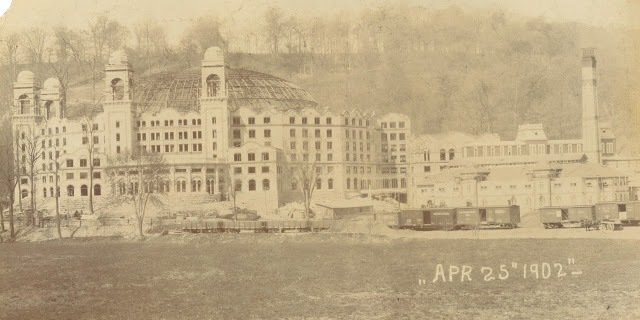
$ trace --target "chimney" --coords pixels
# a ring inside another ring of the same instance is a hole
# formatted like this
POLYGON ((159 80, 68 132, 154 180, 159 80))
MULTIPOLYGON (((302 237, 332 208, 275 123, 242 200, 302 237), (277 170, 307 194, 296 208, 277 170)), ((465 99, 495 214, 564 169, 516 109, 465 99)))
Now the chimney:
POLYGON ((582 48, 582 129, 583 151, 586 155, 589 163, 600 163, 600 157, 601 155, 598 122, 598 108, 596 68, 595 48, 582 48))

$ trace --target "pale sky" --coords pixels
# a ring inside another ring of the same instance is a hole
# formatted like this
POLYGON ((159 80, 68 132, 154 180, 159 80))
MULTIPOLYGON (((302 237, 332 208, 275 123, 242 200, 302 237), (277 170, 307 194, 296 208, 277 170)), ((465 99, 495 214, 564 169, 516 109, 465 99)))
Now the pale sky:
POLYGON ((544 16, 550 21, 576 21, 600 26, 631 27, 640 27, 640 19, 634 19, 640 16, 640 0, 401 0, 397 1, 371 0, 188 0, 14 0, 9 10, 0 20, 0 29, 19 29, 36 25, 48 27, 63 23, 72 28, 86 27, 88 19, 100 13, 106 13, 130 28, 144 17, 153 17, 164 24, 172 37, 179 36, 189 21, 203 15, 216 15, 227 28, 255 29, 262 20, 262 14, 269 6, 278 6, 290 14, 300 13, 306 15, 323 14, 341 11, 357 11, 362 8, 373 8, 398 2, 421 5, 432 8, 443 8, 456 4, 464 10, 502 8, 511 18, 519 16, 532 17, 544 16))

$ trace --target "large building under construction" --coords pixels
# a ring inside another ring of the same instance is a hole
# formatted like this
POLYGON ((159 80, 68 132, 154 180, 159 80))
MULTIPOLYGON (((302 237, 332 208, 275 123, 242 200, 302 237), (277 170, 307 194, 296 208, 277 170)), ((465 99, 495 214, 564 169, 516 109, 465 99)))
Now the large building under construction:
POLYGON ((161 73, 137 79, 125 53, 121 51, 112 54, 105 68, 104 93, 101 113, 72 120, 66 117, 60 83, 55 79, 48 79, 41 90, 30 71, 21 71, 14 86, 13 128, 21 137, 22 150, 31 137, 42 142, 42 154, 34 168, 37 179, 29 181, 29 167, 25 163, 19 191, 22 197, 30 197, 29 186, 33 182, 38 197, 52 197, 55 188, 53 168, 57 156, 63 164, 58 174, 63 206, 81 207, 89 195, 104 199, 112 192, 134 192, 139 186, 112 186, 102 170, 119 154, 131 151, 161 153, 170 165, 169 184, 157 187, 174 194, 199 194, 204 201, 226 198, 232 189, 240 200, 259 201, 259 208, 270 210, 290 201, 300 201, 303 197, 298 183, 289 170, 291 163, 313 163, 316 171, 315 195, 344 197, 353 192, 386 193, 406 202, 410 124, 408 117, 398 114, 378 116, 355 109, 339 113, 320 108, 308 92, 285 80, 262 73, 231 68, 226 64, 222 50, 216 47, 207 49, 200 69, 161 73))
POLYGON ((41 89, 30 70, 21 72, 14 85, 13 130, 19 137, 16 147, 26 153, 27 145, 37 139, 41 154, 33 167, 34 179, 30 182, 30 166, 23 162, 19 193, 22 198, 29 197, 32 184, 41 200, 53 196, 57 178, 63 206, 78 208, 86 204, 88 195, 107 200, 112 193, 134 192, 143 186, 110 184, 104 171, 110 160, 125 152, 146 152, 162 154, 170 165, 169 182, 161 186, 154 186, 182 199, 188 195, 197 195, 202 202, 227 198, 233 190, 238 199, 253 203, 262 210, 273 210, 288 202, 302 200, 301 188, 290 170, 291 164, 313 163, 315 172, 315 196, 321 198, 347 198, 370 193, 389 196, 414 206, 437 205, 528 204, 530 208, 552 205, 553 189, 566 184, 557 182, 560 177, 571 177, 562 191, 562 199, 579 204, 602 200, 601 193, 612 194, 605 199, 629 199, 628 177, 625 173, 561 166, 587 164, 600 168, 602 159, 615 154, 615 140, 609 127, 598 122, 596 64, 593 49, 583 51, 583 138, 570 140, 548 140, 541 125, 521 125, 516 141, 501 141, 497 136, 451 138, 451 135, 428 138, 411 137, 411 122, 407 116, 394 113, 375 115, 357 109, 336 113, 320 107, 308 92, 285 80, 266 74, 228 67, 221 49, 215 47, 207 50, 200 69, 160 73, 137 79, 125 53, 121 51, 112 54, 106 67, 101 111, 75 120, 67 118, 61 86, 56 79, 47 79, 41 89), (496 181, 497 176, 523 181, 491 184, 491 196, 482 197, 485 181, 496 181), (614 189, 587 195, 590 185, 608 183, 614 189), (498 167, 515 166, 526 168, 518 174, 498 172, 498 167), (53 170, 57 158, 62 165, 58 173, 53 170), (546 179, 546 184, 526 182, 534 179, 546 179), (605 176, 590 177, 595 172, 605 176))

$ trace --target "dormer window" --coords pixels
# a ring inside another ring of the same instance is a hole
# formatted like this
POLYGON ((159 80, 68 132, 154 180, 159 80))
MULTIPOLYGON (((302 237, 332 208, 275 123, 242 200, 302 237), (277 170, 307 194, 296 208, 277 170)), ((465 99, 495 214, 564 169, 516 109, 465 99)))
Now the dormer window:
POLYGON ((220 80, 219 76, 218 76, 214 74, 208 76, 206 80, 207 92, 207 96, 209 97, 213 97, 217 96, 220 88, 220 80))

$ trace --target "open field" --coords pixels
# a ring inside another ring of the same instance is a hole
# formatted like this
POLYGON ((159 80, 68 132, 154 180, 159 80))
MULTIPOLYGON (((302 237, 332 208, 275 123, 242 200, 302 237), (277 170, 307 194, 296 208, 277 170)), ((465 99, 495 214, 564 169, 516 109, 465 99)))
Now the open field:
POLYGON ((204 235, 173 235, 136 241, 113 238, 94 238, 36 243, 0 244, 0 318, 7 319, 164 319, 331 318, 388 319, 411 318, 496 318, 634 319, 640 317, 640 241, 603 239, 519 239, 485 240, 407 239, 373 236, 338 234, 208 234, 204 235), (449 264, 473 268, 461 283, 461 275, 455 275, 449 283, 449 264), (433 284, 437 264, 443 264, 446 275, 433 284), (491 267, 495 281, 485 281, 481 267, 491 267), (499 280, 499 266, 504 264, 511 274, 504 280, 499 280), (562 263, 564 276, 560 277, 553 263, 562 263), (538 280, 531 270, 530 264, 538 264, 538 280), (523 274, 524 263, 529 265, 526 280, 523 274), (550 263, 551 269, 544 269, 543 263, 550 263))

